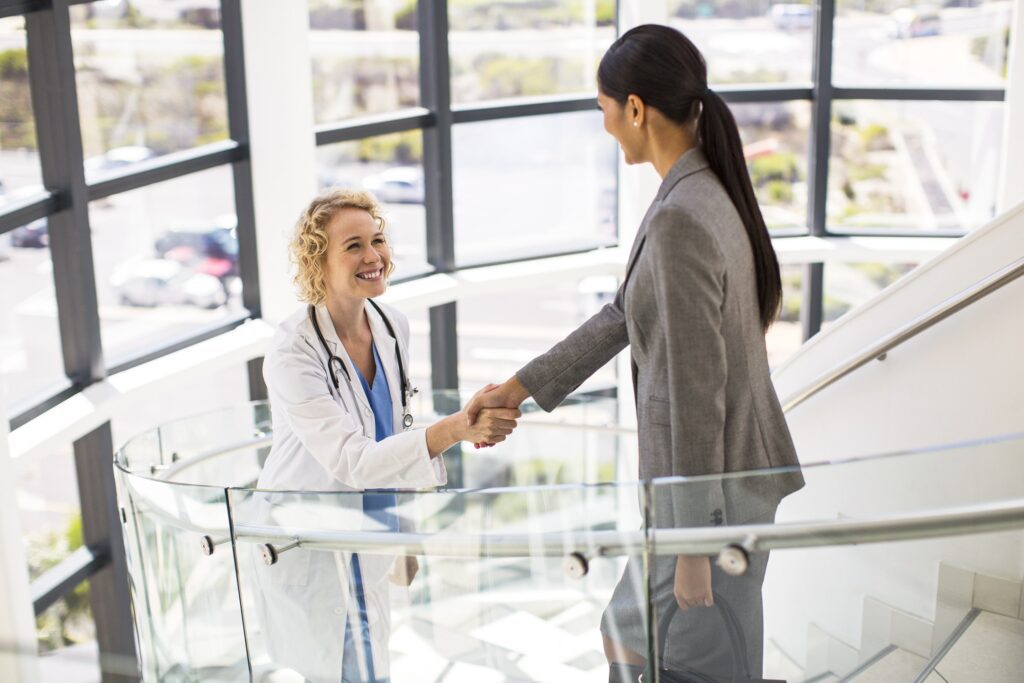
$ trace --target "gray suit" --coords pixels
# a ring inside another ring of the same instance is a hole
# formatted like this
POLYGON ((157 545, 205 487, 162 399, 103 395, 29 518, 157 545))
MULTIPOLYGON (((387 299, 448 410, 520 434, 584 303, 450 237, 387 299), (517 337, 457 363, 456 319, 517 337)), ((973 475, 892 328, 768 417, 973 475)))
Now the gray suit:
MULTIPOLYGON (((683 154, 666 176, 639 229, 628 264, 626 279, 614 300, 559 344, 521 369, 516 376, 543 409, 550 410, 628 344, 631 348, 639 434, 639 476, 643 480, 676 475, 691 477, 790 466, 789 471, 768 476, 702 477, 696 481, 654 489, 654 525, 661 527, 732 525, 772 518, 779 499, 803 485, 793 444, 770 376, 759 312, 754 265, 749 240, 736 208, 699 148, 683 154)), ((637 610, 643 587, 619 586, 609 611, 637 610)), ((674 558, 666 557, 655 584, 667 584, 654 599, 670 599, 674 558)), ((758 642, 752 644, 752 669, 759 664, 758 642)), ((633 646, 642 633, 616 639, 633 646)))

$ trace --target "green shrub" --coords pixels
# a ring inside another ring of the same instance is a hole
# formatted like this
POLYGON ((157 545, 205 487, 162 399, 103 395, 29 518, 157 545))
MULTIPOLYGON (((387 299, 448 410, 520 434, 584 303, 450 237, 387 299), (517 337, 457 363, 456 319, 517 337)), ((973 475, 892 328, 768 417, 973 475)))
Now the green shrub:
POLYGON ((752 160, 749 165, 751 180, 755 187, 761 187, 772 181, 783 181, 789 183, 796 182, 800 177, 799 167, 796 155, 788 152, 778 152, 772 154, 759 157, 752 160))

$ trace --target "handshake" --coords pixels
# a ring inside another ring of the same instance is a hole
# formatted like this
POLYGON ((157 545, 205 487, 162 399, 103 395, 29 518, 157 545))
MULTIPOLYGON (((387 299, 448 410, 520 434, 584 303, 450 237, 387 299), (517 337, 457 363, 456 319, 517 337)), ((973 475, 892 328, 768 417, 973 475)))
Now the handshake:
POLYGON ((466 421, 465 425, 466 433, 462 440, 473 442, 476 448, 488 447, 505 440, 516 427, 516 419, 522 415, 518 407, 530 394, 514 375, 502 384, 488 384, 474 395, 464 408, 462 414, 466 421))

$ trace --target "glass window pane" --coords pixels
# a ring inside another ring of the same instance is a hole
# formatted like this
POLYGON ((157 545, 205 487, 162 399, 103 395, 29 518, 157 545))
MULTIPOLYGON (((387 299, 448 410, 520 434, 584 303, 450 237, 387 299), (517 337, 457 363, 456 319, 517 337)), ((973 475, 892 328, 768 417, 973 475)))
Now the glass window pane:
MULTIPOLYGON (((609 275, 566 280, 519 286, 512 292, 465 298, 459 301, 457 313, 460 386, 474 390, 490 382, 502 382, 535 357, 545 352, 613 300, 618 287, 618 279, 609 275)), ((592 375, 578 391, 616 387, 615 364, 613 360, 592 375)))
POLYGON ((733 0, 670 0, 668 4, 670 19, 668 23, 683 32, 701 50, 707 61, 711 84, 768 83, 805 83, 811 80, 814 10, 810 3, 798 2, 771 5, 767 2, 737 2, 733 0))
POLYGON ((87 178, 93 180, 150 158, 228 138, 222 35, 217 3, 171 3, 160 0, 134 0, 130 2, 98 2, 71 7, 72 37, 75 58, 77 92, 87 178))
POLYGON ((68 385, 64 374, 50 251, 48 247, 47 222, 43 218, 0 236, 0 369, 10 414, 16 414, 68 385))
POLYGON ((994 215, 1002 141, 1003 104, 925 101, 891 102, 848 101, 835 103, 832 127, 832 156, 829 169, 828 220, 831 228, 843 231, 878 228, 908 231, 970 230, 984 224, 994 215))
POLYGON ((103 343, 107 365, 116 365, 120 360, 168 345, 242 312, 231 167, 223 166, 90 203, 90 218, 103 343))
POLYGON ((419 48, 415 0, 309 0, 311 54, 315 119, 317 123, 328 123, 356 116, 380 113, 419 105, 419 48))
POLYGON ((29 83, 24 19, 20 17, 0 19, 0 209, 6 201, 18 196, 40 190, 42 183, 29 83))
POLYGON ((906 263, 850 263, 832 262, 826 264, 824 270, 823 300, 824 306, 822 330, 851 309, 865 302, 912 270, 916 264, 906 263))
POLYGON ((804 264, 782 264, 780 268, 783 288, 783 306, 779 317, 769 329, 766 338, 766 343, 770 368, 777 368, 799 349, 802 343, 802 327, 800 319, 802 304, 802 285, 805 268, 804 264))
POLYGON ((809 143, 810 105, 805 101, 755 104, 735 104, 730 106, 739 128, 752 183, 766 223, 770 229, 805 228, 807 223, 807 164, 809 143))
POLYGON ((317 147, 318 181, 321 190, 333 187, 368 190, 374 194, 383 206, 388 224, 387 228, 393 249, 393 257, 396 268, 392 279, 405 279, 430 270, 426 254, 426 222, 424 176, 422 162, 422 132, 416 130, 317 147))
POLYGON ((421 308, 409 309, 404 306, 399 307, 408 317, 410 332, 410 342, 409 351, 410 361, 409 376, 413 386, 419 388, 420 392, 428 395, 431 388, 430 324, 428 308, 421 308))
POLYGON ((867 2, 863 0, 838 0, 835 24, 833 82, 843 85, 915 86, 999 88, 1005 84, 1012 4, 1003 0, 953 0, 928 6, 890 0, 867 2))
POLYGON ((453 130, 455 241, 457 263, 464 265, 579 250, 617 242, 616 216, 616 143, 603 129, 600 112, 594 111, 458 125, 453 130))
POLYGON ((505 2, 485 0, 449 3, 449 46, 451 69, 451 93, 453 103, 460 104, 496 99, 589 91, 595 88, 597 66, 603 53, 615 38, 615 0, 550 0, 546 2, 505 2))

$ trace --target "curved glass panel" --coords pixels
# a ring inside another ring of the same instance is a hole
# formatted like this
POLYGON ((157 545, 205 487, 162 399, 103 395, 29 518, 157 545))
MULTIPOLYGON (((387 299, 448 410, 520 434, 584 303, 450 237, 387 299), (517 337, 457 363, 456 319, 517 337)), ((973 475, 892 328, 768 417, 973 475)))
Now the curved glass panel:
POLYGON ((616 202, 616 146, 614 140, 604 132, 599 111, 551 115, 458 125, 453 130, 453 176, 456 260, 461 266, 573 251, 614 244, 617 239, 616 202))
POLYGON ((21 194, 41 189, 42 181, 29 83, 27 48, 23 17, 0 18, 0 211, 5 202, 21 194))
POLYGON ((1000 88, 1005 82, 1013 3, 996 0, 955 0, 936 4, 892 2, 865 3, 861 0, 837 0, 834 35, 833 82, 844 86, 886 86, 1000 88))
POLYGON ((71 7, 71 27, 75 61, 77 93, 87 180, 93 181, 155 157, 228 138, 223 49, 219 5, 206 3, 170 3, 159 0, 134 0, 130 2, 95 2, 71 7))
POLYGON ((1002 136, 1004 105, 998 103, 920 101, 845 101, 834 103, 827 207, 829 228, 835 231, 883 231, 923 232, 940 230, 965 231, 980 227, 994 216, 1002 136))
POLYGON ((831 262, 826 264, 824 270, 823 329, 855 307, 865 302, 912 270, 916 264, 908 263, 851 263, 831 262))
POLYGON ((801 264, 787 264, 780 265, 783 294, 783 304, 779 317, 768 330, 765 338, 770 368, 777 368, 799 349, 803 341, 801 319, 803 278, 805 267, 801 264))
POLYGON ((615 38, 616 0, 553 0, 546 2, 511 3, 491 0, 471 1, 448 3, 450 69, 452 103, 463 104, 489 100, 592 91, 596 82, 597 66, 603 53, 615 38))
POLYGON ((419 44, 417 28, 417 3, 388 0, 314 0, 309 3, 310 43, 315 119, 317 123, 329 123, 357 116, 381 113, 419 105, 419 44))
POLYGON ((426 222, 422 132, 414 130, 317 147, 318 181, 321 190, 332 188, 359 189, 372 192, 384 209, 396 268, 393 278, 404 279, 433 270, 427 261, 426 244, 426 222))
POLYGON ((670 0, 667 4, 670 19, 668 23, 682 32, 699 48, 707 60, 710 84, 754 84, 805 83, 811 80, 814 10, 812 5, 801 2, 785 3, 678 0, 670 0))
POLYGON ((102 337, 108 365, 194 335, 242 312, 233 186, 230 166, 222 166, 92 202, 89 206, 102 337))
MULTIPOLYGON (((258 403, 167 425, 134 439, 117 453, 119 504, 128 507, 126 540, 139 639, 148 681, 174 674, 224 681, 259 676, 300 680, 413 680, 608 681, 607 645, 642 662, 621 672, 635 681, 650 660, 644 680, 761 680, 817 681, 870 674, 879 680, 910 680, 926 671, 930 658, 947 680, 1010 681, 1020 656, 1020 583, 999 576, 1017 576, 1024 545, 1024 441, 1018 437, 804 466, 635 482, 636 471, 579 468, 583 443, 634 441, 638 434, 601 422, 602 400, 568 403, 549 416, 527 412, 516 435, 493 450, 465 452, 468 488, 417 491, 295 492, 197 485, 251 480, 272 438, 266 404, 258 403), (564 430, 575 443, 553 441, 548 430, 564 430)), ((457 394, 420 395, 415 412, 428 421, 460 403, 457 394)))

